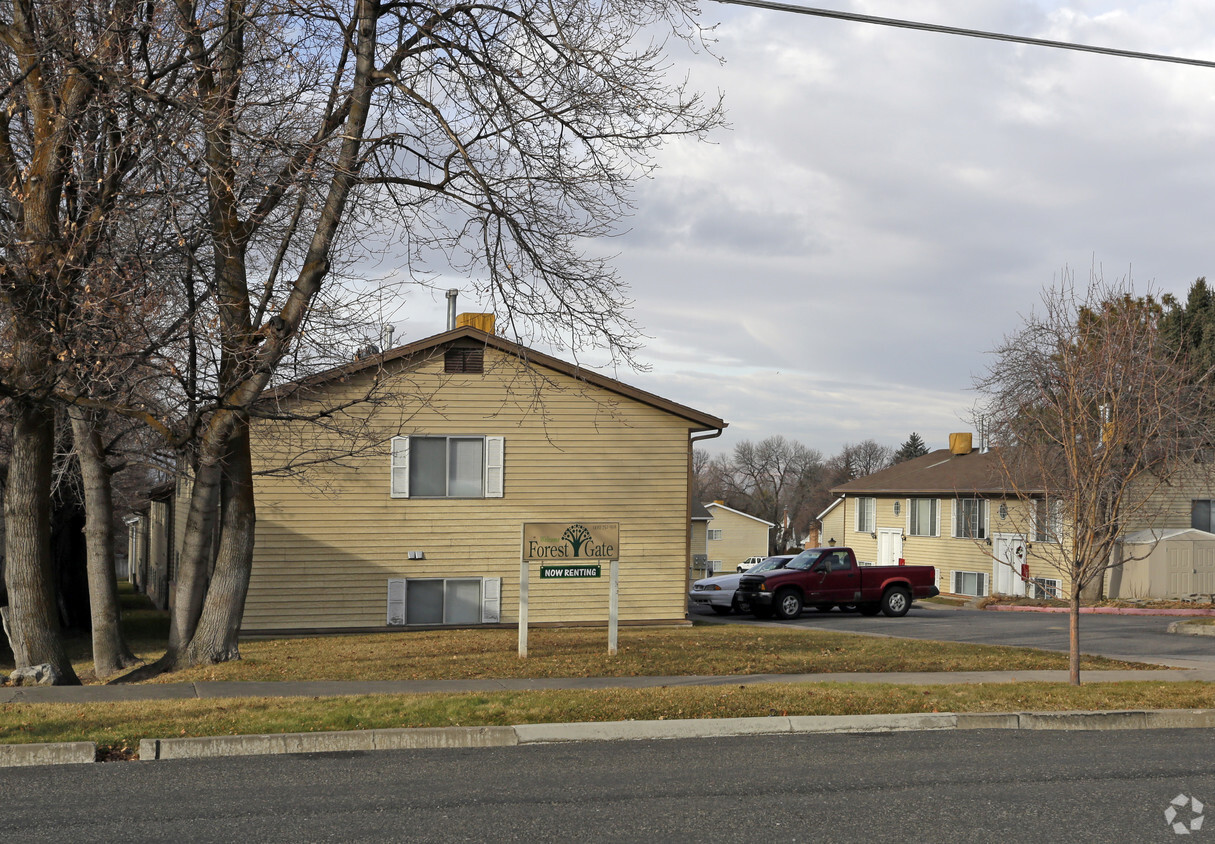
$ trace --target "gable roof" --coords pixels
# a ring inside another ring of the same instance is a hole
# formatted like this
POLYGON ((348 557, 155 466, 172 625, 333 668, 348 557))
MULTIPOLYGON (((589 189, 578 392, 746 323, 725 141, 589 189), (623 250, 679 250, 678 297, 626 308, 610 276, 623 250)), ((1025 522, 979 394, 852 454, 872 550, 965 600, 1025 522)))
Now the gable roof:
POLYGON ((715 502, 703 505, 707 510, 710 508, 716 508, 754 520, 770 528, 774 527, 775 524, 746 513, 715 502))
MULTIPOLYGON (((1001 472, 999 449, 975 450, 967 454, 954 454, 948 449, 941 449, 833 488, 831 492, 836 495, 907 494, 955 495, 959 494, 1002 495, 1014 495, 1001 472)), ((1023 492, 1039 491, 1022 487, 1023 492)))
POLYGON ((691 423, 690 429, 697 431, 723 430, 728 424, 719 418, 554 357, 469 326, 461 326, 452 330, 330 369, 280 387, 272 392, 275 396, 281 397, 304 388, 315 388, 366 370, 380 368, 389 363, 436 353, 443 348, 463 341, 463 345, 469 345, 469 341, 515 356, 530 365, 540 366, 562 373, 575 379, 677 416, 691 423))

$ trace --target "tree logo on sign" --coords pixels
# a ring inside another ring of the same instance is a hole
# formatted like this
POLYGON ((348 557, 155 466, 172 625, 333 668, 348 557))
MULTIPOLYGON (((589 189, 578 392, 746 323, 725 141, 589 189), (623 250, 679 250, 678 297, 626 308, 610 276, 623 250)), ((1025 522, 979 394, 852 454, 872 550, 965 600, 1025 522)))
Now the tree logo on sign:
POLYGON ((584 526, 580 524, 574 524, 567 528, 562 535, 562 539, 570 544, 573 548, 573 557, 579 557, 582 546, 591 539, 590 531, 584 526))

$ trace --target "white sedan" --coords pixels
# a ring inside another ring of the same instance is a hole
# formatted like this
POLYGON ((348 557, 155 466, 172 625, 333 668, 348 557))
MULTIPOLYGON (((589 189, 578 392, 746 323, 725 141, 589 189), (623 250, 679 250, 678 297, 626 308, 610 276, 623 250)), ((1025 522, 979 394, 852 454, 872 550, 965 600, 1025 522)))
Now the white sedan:
MULTIPOLYGON (((706 578, 695 581, 689 594, 693 606, 708 607, 714 612, 720 615, 726 615, 734 611, 741 613, 750 613, 750 606, 746 603, 738 604, 735 600, 735 595, 742 573, 733 573, 706 578)), ((778 555, 766 558, 749 569, 750 572, 761 572, 781 567, 795 555, 778 555)))

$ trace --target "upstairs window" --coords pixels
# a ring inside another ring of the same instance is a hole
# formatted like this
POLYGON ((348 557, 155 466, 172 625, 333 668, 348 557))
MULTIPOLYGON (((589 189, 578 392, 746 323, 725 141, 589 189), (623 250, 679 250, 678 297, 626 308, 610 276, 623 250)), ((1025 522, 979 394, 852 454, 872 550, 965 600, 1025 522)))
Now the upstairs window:
POLYGON ((1214 532, 1212 518, 1213 504, 1212 500, 1205 499, 1203 500, 1192 500, 1191 527, 1195 529, 1207 532, 1214 532))
POLYGON ((915 536, 939 536, 939 500, 930 498, 914 498, 908 500, 908 535, 915 536))
POLYGON ((871 533, 875 531, 875 521, 876 499, 871 497, 861 497, 856 499, 856 531, 859 533, 871 533))
POLYGON ((1036 499, 1034 503, 1034 542, 1060 543, 1061 531, 1061 513, 1060 502, 1056 500, 1036 499))
POLYGON ((394 437, 392 441, 390 495, 395 498, 482 498, 503 496, 504 464, 504 438, 471 436, 427 436, 394 437))
POLYGON ((984 539, 988 538, 988 506, 986 501, 976 498, 957 498, 954 503, 954 521, 953 536, 959 538, 984 539))

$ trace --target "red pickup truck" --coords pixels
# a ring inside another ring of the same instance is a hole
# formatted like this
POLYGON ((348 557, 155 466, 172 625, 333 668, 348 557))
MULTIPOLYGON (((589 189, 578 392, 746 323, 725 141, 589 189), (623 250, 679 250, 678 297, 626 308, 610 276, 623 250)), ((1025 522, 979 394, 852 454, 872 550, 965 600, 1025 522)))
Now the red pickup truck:
POLYGON ((846 608, 854 607, 864 615, 876 615, 879 611, 890 617, 900 617, 907 613, 914 599, 933 597, 940 593, 935 584, 935 569, 931 566, 858 566, 852 549, 847 547, 829 547, 805 550, 779 568, 756 574, 743 574, 736 593, 737 602, 749 602, 756 617, 796 618, 805 606, 813 606, 823 612, 837 605, 846 608))

